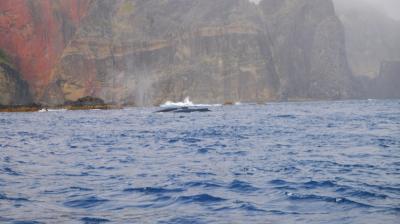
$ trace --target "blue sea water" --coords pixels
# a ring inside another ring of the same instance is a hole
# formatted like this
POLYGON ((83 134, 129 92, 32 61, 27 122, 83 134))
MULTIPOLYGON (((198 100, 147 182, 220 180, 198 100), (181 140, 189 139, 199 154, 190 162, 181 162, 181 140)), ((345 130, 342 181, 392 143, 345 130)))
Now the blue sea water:
POLYGON ((281 103, 219 107, 212 107, 210 113, 175 114, 171 113, 162 114, 152 113, 158 108, 131 108, 123 110, 54 112, 42 113, 10 113, 0 114, 0 223, 30 224, 45 223, 317 223, 399 223, 400 217, 400 100, 385 101, 353 101, 331 102, 281 103))

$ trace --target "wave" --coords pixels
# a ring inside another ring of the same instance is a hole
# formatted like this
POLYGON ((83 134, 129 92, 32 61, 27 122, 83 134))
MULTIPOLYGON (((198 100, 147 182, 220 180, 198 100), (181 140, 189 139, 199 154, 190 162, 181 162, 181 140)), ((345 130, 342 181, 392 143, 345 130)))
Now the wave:
POLYGON ((15 224, 43 224, 43 222, 33 221, 15 221, 11 223, 15 224))
POLYGON ((175 102, 169 101, 159 106, 162 107, 208 107, 219 106, 223 106, 220 104, 194 104, 191 100, 190 102, 190 97, 186 97, 183 102, 175 102))
POLYGON ((67 111, 67 109, 48 109, 48 112, 63 112, 67 111))
POLYGON ((99 206, 109 201, 110 200, 98 198, 94 196, 92 196, 90 197, 84 198, 76 200, 68 201, 64 203, 64 206, 74 208, 82 208, 86 209, 99 206))
POLYGON ((23 201, 28 202, 29 200, 30 199, 19 197, 11 197, 7 196, 4 194, 0 193, 0 202, 1 200, 10 201, 14 201, 21 202, 23 201))
POLYGON ((110 222, 110 220, 102 218, 86 217, 82 218, 81 217, 81 221, 82 221, 86 224, 94 223, 98 224, 103 223, 110 222))
POLYGON ((211 182, 213 181, 191 181, 184 184, 184 185, 191 188, 199 187, 202 188, 220 188, 223 186, 216 183, 211 182))
POLYGON ((216 203, 224 201, 226 201, 226 199, 218 197, 213 196, 208 194, 197 194, 199 195, 185 196, 181 196, 176 200, 186 204, 193 203, 216 203))
POLYGON ((68 110, 66 109, 42 109, 38 111, 39 113, 48 112, 64 112, 68 110))
POLYGON ((8 167, 7 167, 0 169, 0 171, 4 172, 4 173, 9 175, 12 176, 20 176, 21 174, 19 172, 15 171, 8 167))
POLYGON ((253 192, 259 190, 259 189, 251 185, 250 183, 237 180, 235 180, 229 185, 229 189, 235 191, 244 192, 248 193, 249 192, 253 192))
POLYGON ((374 207, 371 205, 354 201, 344 197, 336 197, 324 196, 312 194, 300 194, 288 192, 284 193, 287 195, 290 200, 297 201, 321 201, 331 203, 344 204, 353 205, 359 207, 365 207, 369 208, 374 207))
POLYGON ((226 206, 219 208, 213 209, 213 211, 220 211, 237 210, 243 210, 249 212, 269 212, 269 211, 259 208, 254 204, 253 203, 241 201, 238 200, 233 203, 238 204, 238 206, 226 206))
POLYGON ((185 189, 178 188, 174 189, 170 189, 154 187, 143 187, 139 188, 129 188, 122 190, 125 192, 137 192, 147 194, 155 194, 170 193, 174 193, 183 192, 184 190, 185 189))

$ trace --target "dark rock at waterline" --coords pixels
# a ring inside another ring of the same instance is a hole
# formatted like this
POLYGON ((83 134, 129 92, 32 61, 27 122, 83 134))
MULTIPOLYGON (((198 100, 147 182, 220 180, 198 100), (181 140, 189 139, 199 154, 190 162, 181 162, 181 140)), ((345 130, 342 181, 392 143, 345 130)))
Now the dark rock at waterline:
POLYGON ((0 103, 0 112, 34 112, 38 111, 43 108, 41 105, 32 103, 34 104, 22 105, 1 105, 0 103))
POLYGON ((210 112, 212 111, 207 108, 180 108, 182 109, 175 110, 174 113, 185 113, 200 112, 210 112))
POLYGON ((90 106, 101 105, 105 105, 105 101, 99 98, 88 96, 85 97, 79 98, 78 100, 74 101, 67 101, 65 102, 65 106, 90 106))
POLYGON ((180 108, 174 107, 172 108, 168 108, 156 111, 156 113, 163 113, 172 112, 177 110, 180 108))
POLYGON ((74 101, 67 101, 65 104, 61 105, 48 107, 48 105, 43 105, 32 103, 28 104, 14 105, 4 105, 0 104, 0 112, 35 112, 44 109, 46 110, 50 108, 55 109, 80 110, 89 110, 98 109, 102 110, 115 109, 121 109, 121 107, 117 105, 107 104, 102 99, 89 96, 78 99, 78 100, 74 101))
POLYGON ((86 96, 86 97, 79 98, 78 100, 74 101, 68 101, 62 106, 65 108, 69 110, 82 110, 101 109, 116 109, 120 108, 119 106, 115 105, 106 104, 103 99, 98 98, 90 96, 86 96))
POLYGON ((180 107, 171 107, 173 108, 168 108, 157 111, 155 112, 158 113, 166 113, 170 112, 179 113, 184 113, 201 112, 208 112, 212 111, 207 108, 198 108, 180 107))

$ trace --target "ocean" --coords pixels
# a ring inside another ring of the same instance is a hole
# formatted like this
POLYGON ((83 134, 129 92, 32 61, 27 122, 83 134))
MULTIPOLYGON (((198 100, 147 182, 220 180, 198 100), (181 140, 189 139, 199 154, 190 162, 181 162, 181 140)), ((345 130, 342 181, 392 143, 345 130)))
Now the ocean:
POLYGON ((129 108, 121 110, 65 111, 53 111, 42 113, 0 113, 0 223, 30 224, 45 223, 274 223, 324 223, 328 224, 363 223, 399 223, 400 217, 400 100, 366 100, 361 101, 309 102, 253 104, 244 104, 233 106, 209 106, 209 113, 153 113, 160 108, 129 108))

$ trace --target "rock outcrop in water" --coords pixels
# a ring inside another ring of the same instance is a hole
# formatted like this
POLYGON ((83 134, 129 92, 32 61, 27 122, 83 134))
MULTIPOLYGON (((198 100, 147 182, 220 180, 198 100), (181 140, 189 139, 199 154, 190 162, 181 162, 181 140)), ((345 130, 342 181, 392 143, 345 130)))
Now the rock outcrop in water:
POLYGON ((87 110, 100 109, 104 110, 109 109, 113 109, 120 108, 116 105, 114 105, 106 104, 102 99, 89 96, 88 96, 77 99, 76 101, 66 101, 63 105, 58 107, 70 110, 87 110))
POLYGON ((104 99, 106 102, 136 105, 157 105, 167 101, 179 101, 189 95, 195 102, 214 103, 245 101, 261 101, 285 99, 340 99, 354 96, 352 75, 346 60, 345 44, 343 27, 337 17, 331 0, 263 0, 258 5, 246 0, 98 0, 94 1, 76 0, 72 1, 60 0, 52 1, 2 0, 0 9, 7 8, 9 12, 0 13, 0 22, 20 17, 14 15, 26 14, 23 20, 15 19, 17 26, 8 24, 1 32, 11 30, 7 36, 0 38, 0 46, 8 45, 7 51, 12 52, 19 62, 18 66, 33 89, 37 100, 50 105, 57 105, 89 95, 104 99), (13 37, 23 37, 30 43, 13 41, 13 37), (43 57, 52 58, 42 67, 40 63, 43 57), (49 22, 48 28, 38 25, 44 21, 49 22), (22 43, 23 51, 14 47, 22 43))
POLYGON ((154 112, 157 113, 190 113, 199 112, 203 113, 207 112, 211 112, 211 110, 207 108, 199 108, 181 107, 170 107, 160 110, 154 112))

